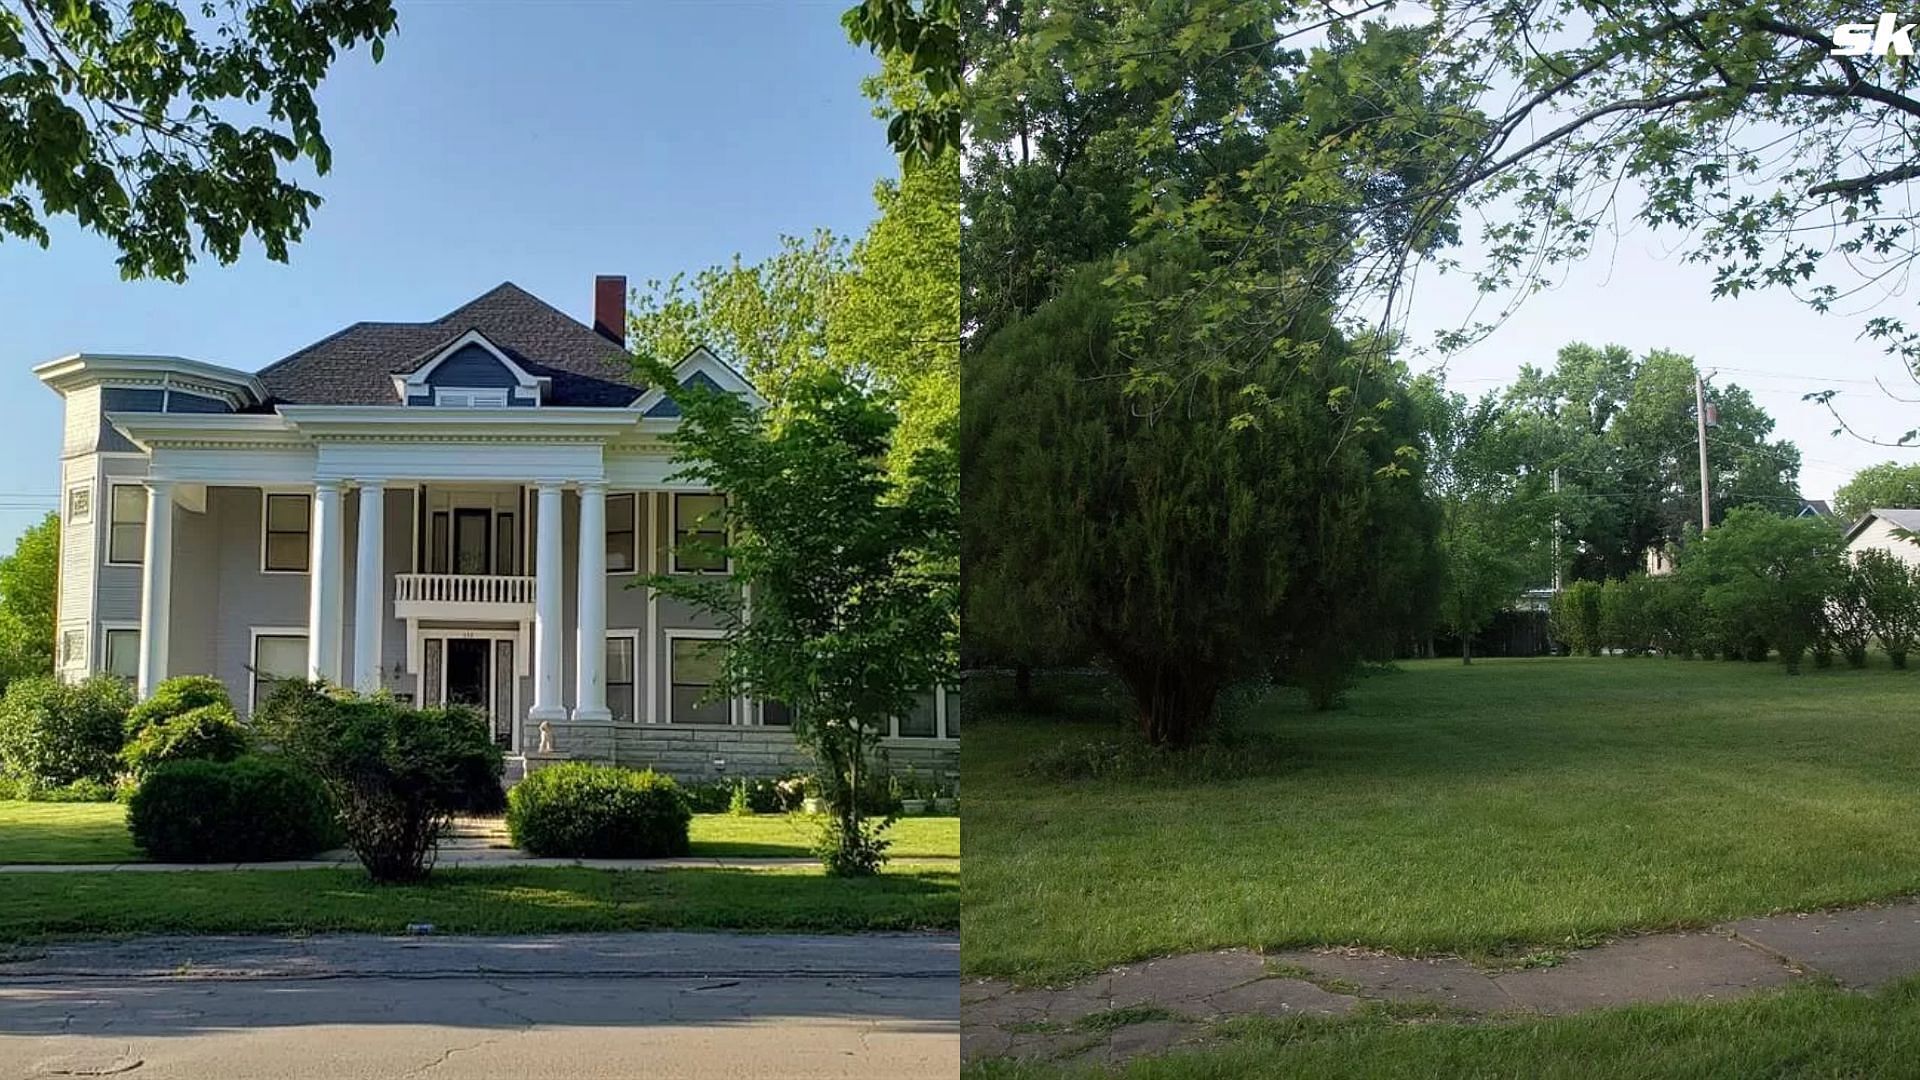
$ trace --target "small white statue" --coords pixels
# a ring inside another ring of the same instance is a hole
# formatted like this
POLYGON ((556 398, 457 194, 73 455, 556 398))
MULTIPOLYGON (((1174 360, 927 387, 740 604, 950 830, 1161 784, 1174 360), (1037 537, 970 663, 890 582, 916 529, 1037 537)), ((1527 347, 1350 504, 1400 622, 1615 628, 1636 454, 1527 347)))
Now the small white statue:
POLYGON ((539 725, 538 734, 539 732, 538 752, 542 754, 550 754, 554 752, 550 722, 546 720, 542 720, 539 725))

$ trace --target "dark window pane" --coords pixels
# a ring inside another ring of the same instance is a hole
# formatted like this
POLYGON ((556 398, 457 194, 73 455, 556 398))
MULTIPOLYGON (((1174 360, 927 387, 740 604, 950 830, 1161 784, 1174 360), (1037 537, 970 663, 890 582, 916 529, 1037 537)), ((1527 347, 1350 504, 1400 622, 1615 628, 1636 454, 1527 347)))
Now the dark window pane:
POLYGON ((496 573, 503 575, 514 575, 519 573, 515 556, 517 547, 516 516, 511 513, 500 513, 495 517, 496 547, 496 573))
POLYGON ((761 711, 763 726, 773 726, 790 727, 792 723, 792 709, 783 702, 774 701, 762 702, 761 711))
POLYGON ((447 573, 449 544, 450 540, 450 522, 448 513, 444 511, 437 511, 431 514, 429 572, 439 574, 447 573))
POLYGON ((930 692, 916 702, 914 708, 898 719, 898 734, 903 737, 931 738, 937 736, 937 725, 936 704, 934 695, 930 692))

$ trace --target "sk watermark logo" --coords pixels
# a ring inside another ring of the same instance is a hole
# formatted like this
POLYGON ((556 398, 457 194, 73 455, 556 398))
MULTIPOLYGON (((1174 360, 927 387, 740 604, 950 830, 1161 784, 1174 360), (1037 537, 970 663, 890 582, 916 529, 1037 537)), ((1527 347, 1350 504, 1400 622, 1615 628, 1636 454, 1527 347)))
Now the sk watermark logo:
POLYGON ((1902 23, 1896 14, 1882 12, 1877 24, 1858 23, 1840 24, 1833 32, 1834 47, 1829 53, 1834 56, 1893 56, 1910 58, 1915 55, 1913 36, 1917 23, 1902 23))

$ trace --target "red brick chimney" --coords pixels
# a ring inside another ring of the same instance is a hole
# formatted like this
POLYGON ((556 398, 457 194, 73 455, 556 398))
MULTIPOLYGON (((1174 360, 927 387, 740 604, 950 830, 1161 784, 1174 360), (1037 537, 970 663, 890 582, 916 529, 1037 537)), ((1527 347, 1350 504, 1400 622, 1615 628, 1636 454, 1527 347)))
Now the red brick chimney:
POLYGON ((594 330, 617 344, 625 345, 625 334, 627 286, 625 275, 599 275, 595 277, 594 298, 594 330))

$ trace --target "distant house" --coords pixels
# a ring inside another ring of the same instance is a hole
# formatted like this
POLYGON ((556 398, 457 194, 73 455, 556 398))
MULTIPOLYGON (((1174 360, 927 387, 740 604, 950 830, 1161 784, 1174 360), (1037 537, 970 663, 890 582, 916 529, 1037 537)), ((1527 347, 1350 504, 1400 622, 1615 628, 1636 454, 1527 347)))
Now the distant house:
POLYGON ((1832 517, 1836 515, 1827 500, 1803 500, 1794 517, 1832 517))
POLYGON ((1920 533, 1920 508, 1874 508, 1864 515, 1845 534, 1849 558, 1856 557, 1859 552, 1871 549, 1887 551, 1909 564, 1920 565, 1920 545, 1895 534, 1897 529, 1920 533))

